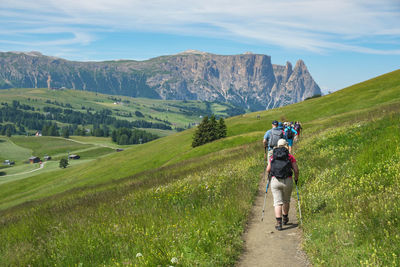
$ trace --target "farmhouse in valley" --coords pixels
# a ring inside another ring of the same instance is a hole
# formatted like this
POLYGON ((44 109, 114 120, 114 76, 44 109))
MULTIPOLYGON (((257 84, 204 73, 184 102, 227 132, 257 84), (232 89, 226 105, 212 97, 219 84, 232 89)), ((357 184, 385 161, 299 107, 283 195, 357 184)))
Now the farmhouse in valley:
POLYGON ((29 158, 29 162, 32 164, 35 163, 39 163, 40 162, 40 158, 35 156, 33 156, 29 158))

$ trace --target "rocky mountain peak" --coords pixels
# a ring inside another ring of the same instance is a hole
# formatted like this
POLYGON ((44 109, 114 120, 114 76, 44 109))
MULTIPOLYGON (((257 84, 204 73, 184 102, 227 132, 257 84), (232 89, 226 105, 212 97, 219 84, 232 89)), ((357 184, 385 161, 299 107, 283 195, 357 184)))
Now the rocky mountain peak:
POLYGON ((300 59, 296 62, 295 69, 300 69, 307 70, 307 68, 303 60, 300 59))
POLYGON ((189 50, 186 50, 182 52, 178 53, 178 55, 183 55, 192 54, 197 55, 195 54, 204 55, 208 55, 209 53, 197 50, 191 49, 187 49, 189 50))
POLYGON ((176 55, 151 59, 143 61, 133 61, 77 62, 45 56, 35 53, 29 52, 29 57, 25 52, 9 53, 0 53, 0 88, 68 88, 92 91, 109 94, 176 100, 198 100, 228 102, 254 111, 273 108, 301 101, 308 97, 322 92, 311 76, 303 60, 298 60, 293 70, 290 61, 283 65, 276 65, 271 63, 271 57, 267 55, 247 53, 236 55, 217 55, 195 50, 188 50, 176 55))

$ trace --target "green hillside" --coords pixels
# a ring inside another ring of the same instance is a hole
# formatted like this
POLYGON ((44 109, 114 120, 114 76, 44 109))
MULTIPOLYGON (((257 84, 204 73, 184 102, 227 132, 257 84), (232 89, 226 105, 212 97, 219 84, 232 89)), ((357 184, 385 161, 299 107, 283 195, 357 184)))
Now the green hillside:
POLYGON ((201 121, 201 116, 212 114, 219 116, 226 117, 246 112, 230 104, 213 102, 189 101, 160 100, 107 95, 91 92, 68 89, 49 90, 45 89, 19 89, 0 90, 0 126, 4 126, 10 123, 16 125, 15 133, 25 134, 26 132, 32 134, 43 129, 42 121, 49 123, 56 123, 59 128, 66 127, 83 127, 93 131, 94 126, 102 128, 106 126, 110 131, 116 128, 125 127, 131 128, 131 124, 127 126, 127 122, 131 123, 135 128, 142 128, 161 136, 169 135, 190 127, 201 121), (42 115, 31 118, 32 114, 38 114, 42 115), (110 117, 120 122, 111 121, 110 117), (36 123, 31 121, 36 119, 36 123))
POLYGON ((1 170, 0 175, 0 184, 28 178, 32 176, 40 176, 44 173, 51 172, 60 168, 58 166, 60 158, 66 158, 70 154, 77 154, 81 157, 79 161, 69 161, 70 166, 75 166, 93 160, 111 153, 116 152, 115 148, 130 147, 128 146, 118 146, 108 138, 102 137, 84 137, 78 136, 71 139, 67 139, 60 137, 53 137, 43 136, 39 137, 33 136, 14 136, 10 137, 0 137, 0 163, 9 160, 16 164, 9 166, 2 164, 0 166, 1 170), (46 163, 42 167, 38 164, 30 164, 29 159, 32 156, 36 156, 46 163), (51 160, 45 160, 45 156, 51 156, 51 160))
POLYGON ((194 128, 79 165, 0 185, 1 230, 0 239, 9 241, 0 245, 0 265, 68 265, 145 266, 170 265, 177 261, 176 266, 222 266, 233 265, 241 252, 241 237, 264 166, 261 139, 273 119, 302 121, 305 132, 295 149, 300 171, 300 192, 302 200, 304 247, 314 265, 329 266, 398 266, 400 250, 400 182, 400 69, 329 95, 269 111, 247 114, 227 119, 228 137, 200 147, 190 148, 194 128))

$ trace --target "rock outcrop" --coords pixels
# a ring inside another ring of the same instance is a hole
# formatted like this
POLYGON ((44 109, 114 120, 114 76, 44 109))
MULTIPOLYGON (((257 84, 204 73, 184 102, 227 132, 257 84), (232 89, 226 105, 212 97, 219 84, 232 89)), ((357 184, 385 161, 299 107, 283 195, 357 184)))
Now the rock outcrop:
POLYGON ((218 55, 192 50, 175 55, 159 57, 144 61, 122 60, 99 62, 81 62, 69 61, 59 58, 45 56, 37 52, 14 52, 0 53, 0 88, 24 87, 33 88, 37 87, 66 88, 93 91, 109 94, 165 99, 188 100, 199 100, 228 102, 252 110, 268 109, 298 102, 317 94, 321 94, 320 89, 311 76, 302 60, 298 61, 293 69, 289 61, 286 66, 272 65, 270 56, 258 54, 247 53, 239 55, 218 55))

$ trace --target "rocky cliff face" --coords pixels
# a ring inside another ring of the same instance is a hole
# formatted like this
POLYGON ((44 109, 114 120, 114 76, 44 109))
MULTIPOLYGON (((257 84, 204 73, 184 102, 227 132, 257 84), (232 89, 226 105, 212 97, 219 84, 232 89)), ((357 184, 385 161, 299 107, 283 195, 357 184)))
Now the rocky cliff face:
POLYGON ((301 101, 308 97, 321 93, 320 89, 311 76, 302 60, 298 61, 293 69, 289 61, 286 66, 272 65, 270 56, 257 54, 247 54, 227 56, 217 55, 196 51, 189 51, 180 54, 160 57, 144 61, 137 61, 127 60, 100 62, 75 62, 53 57, 44 56, 36 52, 27 53, 15 52, 0 53, 0 88, 23 87, 48 87, 59 88, 63 87, 83 90, 96 91, 101 93, 165 99, 189 100, 226 101, 253 110, 268 109, 301 101))

